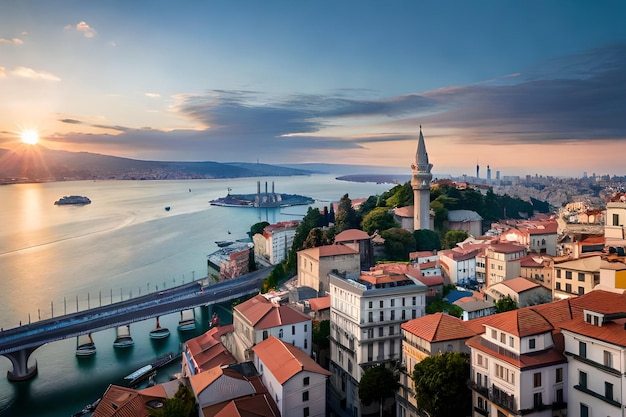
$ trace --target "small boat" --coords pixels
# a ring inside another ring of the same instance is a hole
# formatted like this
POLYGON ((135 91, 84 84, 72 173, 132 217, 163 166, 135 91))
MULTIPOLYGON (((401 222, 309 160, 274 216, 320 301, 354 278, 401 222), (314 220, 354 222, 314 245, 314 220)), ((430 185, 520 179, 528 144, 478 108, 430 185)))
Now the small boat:
POLYGON ((231 245, 234 242, 230 241, 215 241, 216 245, 221 248, 224 247, 231 245))
POLYGON ((166 206, 165 209, 165 211, 170 211, 171 209, 171 207, 170 206, 166 206))
POLYGON ((164 328, 160 326, 159 317, 157 317, 156 327, 150 331, 149 335, 151 339, 162 339, 167 338, 170 334, 170 332, 168 328, 164 328))
POLYGON ((167 354, 159 357, 149 364, 145 365, 128 375, 123 378, 129 381, 129 386, 134 386, 139 382, 154 375, 156 372, 156 370, 168 364, 177 359, 181 355, 175 355, 172 351, 167 354))
POLYGON ((196 328, 195 319, 195 313, 193 309, 189 310, 184 310, 180 312, 181 317, 178 325, 178 329, 182 331, 194 330, 196 328))
POLYGON ((101 400, 101 398, 98 399, 92 403, 86 406, 80 411, 76 413, 72 414, 72 416, 70 417, 77 417, 94 412, 101 400))
POLYGON ((96 352, 96 347, 90 334, 86 335, 82 335, 77 337, 77 341, 76 354, 77 357, 82 357, 94 355, 96 352))
POLYGON ((115 340, 113 346, 117 348, 125 348, 130 347, 134 345, 134 341, 130 334, 130 325, 125 326, 117 327, 116 331, 117 335, 115 340))

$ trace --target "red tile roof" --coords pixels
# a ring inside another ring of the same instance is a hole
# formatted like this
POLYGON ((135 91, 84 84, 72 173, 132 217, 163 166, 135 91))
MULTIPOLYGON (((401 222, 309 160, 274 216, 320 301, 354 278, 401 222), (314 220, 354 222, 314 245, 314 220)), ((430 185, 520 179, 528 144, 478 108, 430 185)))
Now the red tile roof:
POLYGON ((189 353, 199 372, 213 368, 217 366, 233 364, 237 362, 233 356, 224 346, 220 341, 220 337, 225 334, 233 331, 233 325, 214 327, 205 333, 186 342, 186 348, 189 353))
POLYGON ((407 321, 401 325, 402 329, 431 343, 436 342, 469 338, 477 334, 464 325, 463 321, 453 316, 439 312, 407 321))
POLYGON ((273 336, 272 335, 252 348, 256 355, 281 385, 302 371, 306 371, 316 373, 328 376, 332 374, 323 368, 307 355, 304 351, 273 336))
POLYGON ((323 257, 342 255, 359 254, 359 251, 344 245, 327 245, 303 250, 299 252, 307 255, 314 259, 318 260, 323 257))
POLYGON ((400 207, 394 209, 394 213, 396 216, 409 218, 413 218, 414 214, 414 206, 412 205, 410 206, 400 207))
POLYGON ((521 277, 516 278, 508 279, 501 282, 501 284, 506 286, 515 292, 519 294, 526 291, 539 287, 541 285, 536 284, 525 278, 521 277))
POLYGON ((583 318, 578 318, 566 323, 561 326, 562 329, 599 340, 605 341, 619 346, 626 347, 626 329, 624 325, 626 323, 626 319, 620 319, 609 322, 604 322, 601 327, 585 322, 583 318))
POLYGON ((336 243, 349 241, 364 240, 369 240, 370 236, 365 232, 361 230, 357 229, 349 229, 341 232, 335 236, 334 242, 336 243))
POLYGON ((307 300, 309 303, 311 310, 316 311, 318 311, 331 308, 330 307, 331 301, 331 296, 328 296, 324 297, 312 298, 307 300))
POLYGON ((548 320, 537 312, 529 308, 523 308, 488 316, 492 318, 487 324, 505 332, 519 337, 523 337, 552 331, 554 328, 548 320))
POLYGON ((259 294, 258 295, 234 307, 241 314, 257 329, 266 329, 284 325, 288 325, 310 321, 310 317, 287 305, 277 305, 268 300, 263 295, 259 294))
POLYGON ((110 385, 105 392, 100 402, 93 413, 93 417, 148 417, 150 414, 146 407, 146 402, 155 399, 163 399, 158 397, 146 396, 141 394, 136 390, 115 385, 110 385))

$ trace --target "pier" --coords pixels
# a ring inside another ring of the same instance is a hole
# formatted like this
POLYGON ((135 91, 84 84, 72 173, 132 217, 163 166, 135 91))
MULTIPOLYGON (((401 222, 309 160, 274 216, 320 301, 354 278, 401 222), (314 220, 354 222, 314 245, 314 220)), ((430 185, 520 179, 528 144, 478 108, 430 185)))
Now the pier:
POLYGON ((74 313, 35 322, 15 328, 3 330, 0 336, 0 353, 11 361, 13 369, 7 372, 7 378, 11 381, 28 380, 37 374, 37 362, 29 367, 29 357, 36 349, 45 344, 61 340, 133 323, 180 311, 223 302, 258 292, 264 279, 270 274, 272 268, 264 268, 240 277, 208 286, 204 286, 198 281, 131 299, 74 313))

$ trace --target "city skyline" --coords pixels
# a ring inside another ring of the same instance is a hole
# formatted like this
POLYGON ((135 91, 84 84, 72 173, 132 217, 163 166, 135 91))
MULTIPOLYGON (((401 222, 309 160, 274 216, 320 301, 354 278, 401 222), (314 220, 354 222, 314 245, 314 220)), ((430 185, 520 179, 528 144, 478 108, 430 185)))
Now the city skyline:
POLYGON ((192 1, 179 4, 164 1, 106 2, 65 1, 60 4, 36 0, 27 2, 11 1, 0 4, 0 148, 12 148, 30 130, 37 132, 40 143, 48 148, 98 153, 147 160, 289 163, 330 163, 393 166, 410 171, 421 124, 434 174, 474 175, 477 161, 484 179, 487 165, 504 175, 536 174, 580 177, 584 173, 625 175, 620 151, 626 139, 626 25, 622 25, 626 4, 607 0, 599 6, 585 2, 489 1, 474 3, 450 1, 369 1, 319 2, 192 1))

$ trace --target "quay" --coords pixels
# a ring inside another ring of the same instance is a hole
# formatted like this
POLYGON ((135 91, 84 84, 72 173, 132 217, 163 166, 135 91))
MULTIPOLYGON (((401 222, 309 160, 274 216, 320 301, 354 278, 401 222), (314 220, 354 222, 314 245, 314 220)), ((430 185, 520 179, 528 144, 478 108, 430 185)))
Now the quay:
POLYGON ((192 308, 224 302, 240 297, 256 293, 260 290, 262 283, 272 270, 267 267, 237 278, 203 287, 201 280, 157 292, 111 304, 35 322, 15 328, 3 330, 0 336, 0 353, 11 361, 14 368, 6 373, 9 381, 27 380, 37 375, 37 362, 29 367, 29 357, 37 348, 48 343, 125 325, 192 308))

